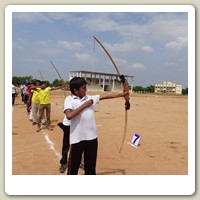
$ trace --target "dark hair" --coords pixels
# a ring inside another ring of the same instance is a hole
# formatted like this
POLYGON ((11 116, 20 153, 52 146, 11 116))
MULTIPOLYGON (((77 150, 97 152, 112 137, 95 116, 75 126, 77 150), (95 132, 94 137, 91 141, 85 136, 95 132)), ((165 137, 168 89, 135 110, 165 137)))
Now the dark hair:
POLYGON ((75 77, 70 80, 69 85, 71 93, 75 95, 75 90, 74 92, 75 89, 79 90, 80 86, 81 88, 82 86, 87 84, 87 82, 84 78, 80 77, 75 77))
POLYGON ((40 80, 36 80, 32 82, 32 83, 35 87, 38 82, 40 86, 41 85, 41 81, 40 80))

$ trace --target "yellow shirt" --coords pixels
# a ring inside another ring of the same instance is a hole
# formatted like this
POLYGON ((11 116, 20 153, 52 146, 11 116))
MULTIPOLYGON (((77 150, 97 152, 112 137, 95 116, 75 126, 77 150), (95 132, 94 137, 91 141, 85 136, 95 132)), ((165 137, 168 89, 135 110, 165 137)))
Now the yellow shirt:
POLYGON ((32 99, 32 103, 39 104, 40 104, 39 93, 39 91, 35 90, 31 90, 32 94, 33 92, 32 99))
POLYGON ((40 104, 50 104, 49 90, 50 92, 51 88, 49 87, 44 88, 46 89, 37 88, 37 91, 39 91, 39 94, 40 104))

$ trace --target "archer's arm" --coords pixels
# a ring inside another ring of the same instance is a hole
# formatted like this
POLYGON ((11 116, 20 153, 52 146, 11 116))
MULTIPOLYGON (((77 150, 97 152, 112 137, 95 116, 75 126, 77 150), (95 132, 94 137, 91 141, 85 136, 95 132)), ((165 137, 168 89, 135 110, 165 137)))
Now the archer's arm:
POLYGON ((100 96, 100 100, 109 99, 117 98, 121 97, 125 97, 129 92, 122 92, 124 93, 120 93, 112 94, 104 96, 100 96))
POLYGON ((51 90, 57 90, 63 88, 67 87, 66 86, 65 83, 63 79, 61 79, 61 81, 62 85, 60 86, 51 88, 51 90))
POLYGON ((63 112, 65 113, 68 120, 70 120, 75 117, 86 108, 91 106, 93 104, 93 100, 89 100, 87 101, 79 107, 73 110, 71 109, 67 109, 63 112))

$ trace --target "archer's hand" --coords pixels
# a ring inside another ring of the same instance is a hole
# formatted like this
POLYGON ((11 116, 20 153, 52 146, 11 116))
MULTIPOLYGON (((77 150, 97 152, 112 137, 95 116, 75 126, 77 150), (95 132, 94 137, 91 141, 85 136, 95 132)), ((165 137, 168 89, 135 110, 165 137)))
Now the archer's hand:
POLYGON ((130 108, 130 103, 131 102, 127 101, 125 103, 125 110, 129 110, 130 108))
POLYGON ((66 86, 65 82, 62 78, 60 81, 61 82, 63 87, 65 88, 66 86))
POLYGON ((127 82, 126 81, 125 76, 123 75, 118 76, 120 77, 120 81, 123 83, 127 82))
POLYGON ((87 101, 83 104, 85 108, 89 107, 93 104, 93 100, 91 99, 87 101))
POLYGON ((59 81, 63 84, 65 84, 64 80, 62 79, 59 81))
POLYGON ((124 97, 129 94, 129 91, 125 91, 127 92, 123 92, 123 97, 124 97))

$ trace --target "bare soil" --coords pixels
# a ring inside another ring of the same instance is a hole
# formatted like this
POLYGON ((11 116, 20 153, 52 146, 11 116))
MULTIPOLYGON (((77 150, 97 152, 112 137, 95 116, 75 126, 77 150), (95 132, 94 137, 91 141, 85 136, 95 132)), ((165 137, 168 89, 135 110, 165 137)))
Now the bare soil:
MULTIPOLYGON (((98 175, 188 175, 188 96, 177 96, 146 94, 139 94, 133 93, 131 96, 131 108, 128 112, 127 132, 121 154, 119 150, 123 137, 125 115, 124 106, 124 99, 122 98, 101 101, 95 108, 95 115, 98 132, 98 137, 99 145, 98 149, 97 170, 98 175), (138 133, 141 137, 139 145, 137 148, 130 144, 134 133, 138 133)), ((59 162, 61 154, 63 132, 56 124, 62 121, 64 115, 62 111, 63 102, 65 97, 63 91, 51 91, 51 117, 53 132, 44 128, 40 132, 36 132, 36 127, 29 121, 29 117, 19 94, 16 100, 12 114, 12 175, 64 175, 59 172, 59 162)), ((80 169, 78 174, 84 174, 84 170, 80 169)), ((88 94, 97 94, 100 92, 88 92, 88 94)), ((108 94, 106 93, 99 93, 102 95, 108 94)), ((68 91, 65 95, 69 95, 68 91)))

